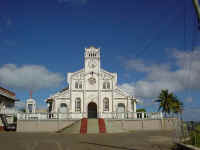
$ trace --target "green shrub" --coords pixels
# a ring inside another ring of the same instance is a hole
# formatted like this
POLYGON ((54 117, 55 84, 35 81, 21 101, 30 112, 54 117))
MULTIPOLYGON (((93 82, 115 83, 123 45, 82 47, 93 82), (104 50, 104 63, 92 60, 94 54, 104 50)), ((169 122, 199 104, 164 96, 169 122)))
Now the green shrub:
POLYGON ((191 144, 196 146, 200 147, 200 133, 196 131, 192 131, 191 134, 191 144))
POLYGON ((200 132, 200 124, 198 124, 195 128, 196 130, 200 132))
POLYGON ((17 121, 17 116, 14 116, 13 121, 15 124, 17 121))

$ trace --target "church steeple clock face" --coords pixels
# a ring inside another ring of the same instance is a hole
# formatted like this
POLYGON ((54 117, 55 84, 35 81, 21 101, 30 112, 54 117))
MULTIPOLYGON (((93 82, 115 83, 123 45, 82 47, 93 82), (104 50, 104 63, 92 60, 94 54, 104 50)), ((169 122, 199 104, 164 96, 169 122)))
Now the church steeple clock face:
POLYGON ((90 68, 94 68, 98 65, 97 64, 96 60, 92 59, 90 61, 89 59, 88 66, 90 68))

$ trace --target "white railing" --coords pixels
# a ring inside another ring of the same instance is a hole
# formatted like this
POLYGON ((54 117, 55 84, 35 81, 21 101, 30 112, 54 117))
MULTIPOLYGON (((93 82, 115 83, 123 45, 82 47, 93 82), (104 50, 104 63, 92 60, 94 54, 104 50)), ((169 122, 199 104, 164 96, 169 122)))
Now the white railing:
POLYGON ((2 108, 4 109, 0 109, 0 114, 14 115, 16 115, 18 113, 15 108, 2 108))
MULTIPOLYGON (((58 119, 56 120, 74 119, 80 119, 87 116, 86 114, 82 113, 17 113, 17 118, 20 120, 53 120, 58 119)), ((160 112, 151 113, 139 112, 121 112, 123 113, 115 112, 104 112, 99 114, 98 113, 98 118, 113 119, 162 119, 163 117, 162 113, 160 112)))
POLYGON ((61 120, 70 119, 79 119, 83 118, 82 115, 83 114, 77 113, 17 113, 17 118, 20 120, 53 120, 57 119, 61 120))
POLYGON ((154 112, 150 113, 142 112, 103 112, 101 115, 102 118, 115 119, 162 119, 163 117, 163 116, 162 112, 154 112))

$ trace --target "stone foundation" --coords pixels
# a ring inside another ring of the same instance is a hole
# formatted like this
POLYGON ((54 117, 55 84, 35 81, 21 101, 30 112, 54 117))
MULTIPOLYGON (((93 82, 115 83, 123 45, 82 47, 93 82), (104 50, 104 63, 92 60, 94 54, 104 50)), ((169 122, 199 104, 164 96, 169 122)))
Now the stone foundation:
POLYGON ((109 132, 111 133, 122 132, 126 132, 134 130, 172 130, 176 128, 177 126, 178 120, 174 118, 169 118, 171 119, 155 119, 151 120, 149 119, 133 120, 108 120, 108 119, 104 122, 106 122, 106 127, 109 134, 109 132))
MULTIPOLYGON (((171 118, 169 119, 156 119, 152 120, 148 119, 134 120, 117 120, 105 119, 106 129, 107 133, 127 132, 129 131, 136 130, 172 130, 176 128, 177 126, 178 120, 176 119, 171 118)), ((54 132, 59 130, 63 128, 71 125, 71 124, 76 122, 78 120, 18 120, 17 123, 17 132, 54 132)), ((79 130, 81 129, 76 129, 79 130)))
POLYGON ((17 123, 17 132, 54 132, 59 130, 70 125, 76 121, 77 120, 18 120, 17 123))

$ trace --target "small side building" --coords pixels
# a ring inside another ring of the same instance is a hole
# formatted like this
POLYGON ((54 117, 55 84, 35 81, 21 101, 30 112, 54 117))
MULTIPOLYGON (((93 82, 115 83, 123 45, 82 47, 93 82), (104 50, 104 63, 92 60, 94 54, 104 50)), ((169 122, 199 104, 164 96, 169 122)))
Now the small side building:
POLYGON ((26 113, 36 113, 36 102, 32 97, 28 99, 26 101, 26 113))
MULTIPOLYGON (((13 92, 9 90, 2 87, 0 87, 0 114, 6 114, 8 118, 8 120, 7 118, 8 122, 13 122, 13 114, 16 112, 15 107, 15 102, 20 100, 16 99, 16 94, 13 92)), ((0 131, 3 127, 3 125, 1 119, 0 122, 0 131)))

